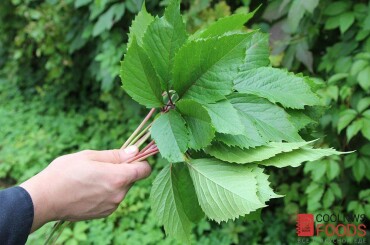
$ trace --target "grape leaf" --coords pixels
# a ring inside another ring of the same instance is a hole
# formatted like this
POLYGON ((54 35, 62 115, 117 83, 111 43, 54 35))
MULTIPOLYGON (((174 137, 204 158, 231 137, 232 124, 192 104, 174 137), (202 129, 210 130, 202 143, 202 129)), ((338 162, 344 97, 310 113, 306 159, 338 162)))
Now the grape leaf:
POLYGON ((120 73, 122 81, 122 86, 129 95, 135 100, 139 103, 149 108, 154 107, 161 107, 163 103, 161 88, 160 82, 149 58, 145 52, 137 43, 135 39, 134 39, 129 49, 128 50, 122 63, 120 73))
POLYGON ((218 141, 222 142, 227 145, 230 146, 237 146, 241 148, 248 148, 258 146, 260 146, 265 143, 264 141, 259 134, 255 131, 251 131, 246 135, 232 135, 228 134, 216 133, 216 135, 215 140, 218 141))
POLYGON ((189 139, 189 133, 185 125, 185 121, 178 112, 172 110, 167 113, 163 114, 158 118, 154 122, 151 128, 151 134, 154 139, 159 150, 162 156, 170 162, 181 162, 185 160, 183 153, 187 150, 189 139))
POLYGON ((128 41, 127 48, 129 49, 134 39, 135 38, 137 42, 141 47, 142 43, 142 40, 145 32, 150 24, 150 23, 154 21, 154 17, 150 14, 147 12, 144 2, 141 10, 138 14, 133 21, 131 27, 129 28, 128 41))
POLYGON ((225 34, 227 32, 241 30, 244 26, 245 23, 253 17, 256 11, 256 9, 254 12, 248 13, 241 13, 228 16, 221 18, 207 27, 206 29, 202 29, 193 34, 189 39, 192 40, 202 38, 206 38, 218 36, 225 34))
POLYGON ((311 143, 312 142, 302 142, 287 143, 277 142, 270 142, 269 144, 254 148, 247 149, 243 149, 238 147, 230 147, 224 144, 219 142, 215 142, 204 150, 212 156, 224 161, 237 163, 242 164, 265 160, 284 152, 289 152, 311 143))
POLYGON ((274 103, 278 102, 285 107, 299 109, 303 109, 306 104, 311 106, 320 104, 319 98, 311 91, 310 86, 306 83, 305 78, 297 76, 286 71, 275 68, 267 67, 261 67, 259 68, 253 69, 246 72, 241 72, 234 81, 235 87, 239 92, 253 94, 267 99, 274 103))
POLYGON ((170 5, 166 9, 163 17, 155 19, 149 26, 143 38, 143 46, 151 60, 161 80, 163 90, 168 90, 171 77, 172 69, 175 55, 179 49, 185 42, 187 39, 187 34, 183 20, 180 14, 180 0, 170 1, 170 5))
POLYGON ((253 172, 254 167, 243 165, 233 165, 225 163, 216 159, 198 159, 194 160, 192 159, 188 165, 190 174, 193 181, 196 192, 200 205, 205 213, 209 218, 218 222, 234 219, 249 213, 265 206, 259 199, 257 195, 258 190, 256 177, 256 173, 253 172))
POLYGON ((183 163, 178 163, 176 164, 169 164, 159 173, 153 183, 150 197, 153 211, 158 218, 159 221, 164 225, 166 233, 177 238, 183 242, 189 243, 190 232, 192 227, 192 222, 198 222, 204 215, 204 214, 199 205, 193 184, 187 168, 183 163))
POLYGON ((215 133, 215 129, 213 127, 211 123, 211 119, 206 110, 202 106, 202 105, 194 101, 188 100, 181 100, 176 103, 176 107, 179 111, 185 120, 189 133, 190 139, 189 144, 189 148, 193 149, 198 150, 209 145, 214 137, 215 133))
POLYGON ((228 35, 206 39, 202 39, 189 42, 182 46, 175 58, 173 81, 174 88, 180 97, 195 100, 201 103, 209 103, 224 99, 224 96, 231 93, 232 89, 232 82, 237 75, 239 66, 243 63, 245 56, 246 40, 249 39, 251 34, 238 34, 228 35))
POLYGON ((268 100, 251 95, 241 94, 234 94, 228 97, 229 100, 233 106, 239 113, 244 124, 249 126, 247 132, 257 131, 265 141, 279 141, 283 140, 288 141, 297 141, 301 140, 296 127, 290 122, 289 118, 290 116, 280 107, 269 102, 268 100))
POLYGON ((204 106, 207 110, 211 118, 213 124, 217 132, 229 134, 237 135, 245 133, 245 128, 242 123, 237 112, 230 103, 228 100, 224 100, 213 104, 208 104, 204 106))
POLYGON ((280 168, 289 166, 296 167, 300 166, 302 162, 310 161, 314 161, 318 160, 323 157, 334 155, 346 154, 335 150, 330 148, 326 149, 314 149, 310 147, 305 146, 305 147, 289 152, 282 154, 277 155, 271 158, 257 163, 263 165, 268 166, 272 166, 280 168))

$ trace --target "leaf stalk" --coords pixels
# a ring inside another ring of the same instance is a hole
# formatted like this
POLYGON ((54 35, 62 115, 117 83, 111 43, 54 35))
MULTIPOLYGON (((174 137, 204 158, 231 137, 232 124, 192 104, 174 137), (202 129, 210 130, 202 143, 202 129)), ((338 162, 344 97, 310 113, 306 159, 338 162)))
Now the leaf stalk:
POLYGON ((144 119, 132 134, 126 141, 122 146, 121 149, 122 149, 126 148, 137 135, 138 133, 139 135, 140 130, 144 127, 146 123, 151 117, 154 113, 156 109, 154 108, 152 108, 144 119))

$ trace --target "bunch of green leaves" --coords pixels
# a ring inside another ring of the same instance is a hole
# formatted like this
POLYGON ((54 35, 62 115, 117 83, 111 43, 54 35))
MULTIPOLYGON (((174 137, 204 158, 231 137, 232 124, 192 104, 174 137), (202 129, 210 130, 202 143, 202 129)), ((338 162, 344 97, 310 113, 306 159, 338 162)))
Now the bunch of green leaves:
MULTIPOLYGON (((0 139, 0 186, 4 188, 23 181, 45 168, 55 157, 84 149, 108 149, 117 147, 122 143, 122 139, 127 138, 140 121, 142 109, 118 88, 119 61, 124 53, 116 51, 125 48, 126 32, 135 12, 140 10, 142 1, 125 0, 125 12, 113 26, 106 24, 112 20, 104 17, 118 1, 52 1, 46 0, 36 1, 0 0, 0 40, 0 71, 7 79, 0 81, 0 139), (99 35, 91 35, 95 25, 107 26, 99 35), (104 23, 99 19, 106 19, 104 23)), ((64 230, 67 234, 62 233, 61 241, 66 235, 70 238, 62 243, 71 244, 121 244, 123 240, 128 244, 151 244, 166 245, 179 243, 164 234, 158 223, 155 215, 150 209, 149 197, 151 184, 158 171, 164 166, 156 157, 150 161, 153 170, 151 179, 137 183, 133 186, 122 204, 115 213, 107 218, 87 222, 89 229, 73 228, 80 223, 74 224, 64 230), (87 241, 80 240, 81 234, 86 234, 87 241), (79 230, 80 235, 75 235, 75 230, 79 230), (68 230, 74 231, 72 235, 68 230)), ((219 225, 204 218, 192 235, 192 244, 230 244, 243 235, 246 224, 241 220, 237 223, 225 223, 219 225)), ((52 226, 47 226, 33 233, 28 239, 27 244, 43 244, 52 226)), ((210 8, 205 8, 201 20, 212 19, 210 13, 219 13, 217 6, 210 5, 210 8)), ((154 13, 162 9, 158 1, 147 1, 147 9, 154 13)), ((191 0, 182 5, 185 12, 199 2, 191 0)), ((262 225, 259 225, 259 239, 264 231, 262 225)), ((271 240, 280 239, 272 236, 271 240)))
POLYGON ((148 108, 158 108, 162 111, 156 118, 151 127, 151 134, 162 156, 170 162, 158 175, 154 182, 151 195, 152 207, 168 234, 174 236, 183 241, 189 241, 189 235, 193 223, 197 222, 205 215, 209 218, 218 222, 234 219, 254 212, 266 206, 268 200, 279 197, 269 186, 268 176, 264 174, 262 166, 273 166, 277 167, 298 166, 303 162, 316 160, 323 157, 339 153, 332 149, 314 149, 311 142, 304 141, 298 132, 313 120, 304 111, 322 104, 315 91, 318 85, 310 78, 290 73, 284 70, 269 67, 269 57, 268 36, 258 31, 247 31, 243 25, 252 17, 254 13, 239 13, 221 19, 204 29, 198 31, 192 35, 188 36, 180 11, 180 1, 173 0, 166 9, 163 17, 154 17, 148 13, 144 7, 134 20, 130 29, 127 52, 121 66, 121 77, 124 89, 135 100, 148 108))

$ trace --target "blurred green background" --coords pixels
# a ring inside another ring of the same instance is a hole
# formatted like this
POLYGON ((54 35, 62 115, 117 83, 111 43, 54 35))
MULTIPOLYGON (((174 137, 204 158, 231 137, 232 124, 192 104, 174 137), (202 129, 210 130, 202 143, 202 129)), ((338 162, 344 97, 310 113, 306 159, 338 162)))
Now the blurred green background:
MULTIPOLYGON (((127 33, 132 20, 141 7, 143 0, 0 0, 0 188, 5 188, 23 181, 40 171, 58 156, 84 149, 106 149, 119 147, 134 129, 146 111, 127 96, 120 87, 119 72, 119 63, 126 49, 127 33)), ((286 198, 272 201, 262 212, 263 223, 246 218, 219 224, 204 219, 193 231, 193 244, 296 244, 295 221, 297 213, 365 213, 370 219, 370 1, 294 0, 236 0, 232 1, 182 0, 182 10, 188 23, 188 30, 192 32, 222 17, 238 11, 249 11, 261 6, 256 15, 247 25, 251 28, 258 28, 271 33, 271 65, 303 73, 325 81, 326 87, 319 92, 326 98, 328 109, 318 123, 303 133, 320 138, 320 145, 334 147, 339 150, 346 151, 357 150, 353 154, 325 159, 296 168, 278 169, 268 168, 274 189, 286 198)), ((154 171, 150 178, 135 185, 117 211, 106 219, 77 223, 66 229, 59 240, 59 244, 128 244, 132 245, 159 244, 178 244, 173 239, 167 238, 150 209, 149 196, 152 180, 165 163, 160 159, 150 159, 154 171)), ((146 0, 147 10, 153 14, 160 14, 169 0, 146 0)), ((28 239, 28 244, 41 244, 50 228, 49 224, 35 233, 28 239)))

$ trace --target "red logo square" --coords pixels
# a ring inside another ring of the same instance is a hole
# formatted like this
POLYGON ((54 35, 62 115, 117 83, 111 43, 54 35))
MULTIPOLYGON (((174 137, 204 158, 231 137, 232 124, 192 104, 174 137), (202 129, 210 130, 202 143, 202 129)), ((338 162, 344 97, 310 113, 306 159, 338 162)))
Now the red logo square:
POLYGON ((297 217, 297 225, 296 229, 298 236, 313 236, 314 234, 314 218, 313 214, 298 214, 297 217))

